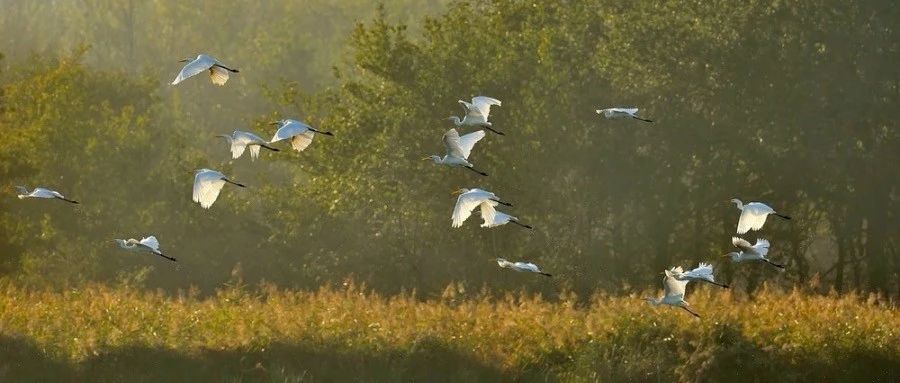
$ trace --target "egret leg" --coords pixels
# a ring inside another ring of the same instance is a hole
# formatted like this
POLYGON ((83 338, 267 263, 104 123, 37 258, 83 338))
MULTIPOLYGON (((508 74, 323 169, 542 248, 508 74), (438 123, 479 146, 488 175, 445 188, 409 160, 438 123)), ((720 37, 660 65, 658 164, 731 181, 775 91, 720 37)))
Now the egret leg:
POLYGON ((533 230, 533 228, 532 226, 521 223, 515 220, 511 220, 509 221, 521 227, 533 230))
POLYGON ((488 176, 488 174, 486 173, 475 169, 474 167, 466 166, 465 168, 469 170, 477 173, 483 176, 488 176))

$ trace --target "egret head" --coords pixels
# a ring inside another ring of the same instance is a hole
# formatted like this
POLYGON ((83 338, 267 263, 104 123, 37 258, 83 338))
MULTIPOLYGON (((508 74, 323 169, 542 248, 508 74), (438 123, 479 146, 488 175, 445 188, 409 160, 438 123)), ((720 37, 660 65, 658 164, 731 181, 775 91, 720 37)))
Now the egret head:
POLYGON ((451 195, 457 195, 465 193, 469 191, 469 189, 465 188, 460 188, 462 189, 453 190, 455 191, 451 192, 451 195))
POLYGON ((732 261, 734 262, 738 262, 740 258, 740 253, 738 252, 731 252, 729 253, 721 256, 731 258, 732 261))
POLYGON ((728 202, 732 203, 739 207, 740 207, 743 205, 742 201, 736 198, 733 198, 728 201, 728 202))
POLYGON ((18 197, 16 198, 21 199, 25 199, 27 196, 23 194, 20 194, 16 196, 18 197))
POLYGON ((437 155, 430 155, 432 156, 427 156, 422 158, 422 160, 431 160, 435 163, 440 163, 441 161, 441 157, 437 155))
POLYGON ((224 139, 229 142, 230 142, 233 140, 232 136, 223 134, 219 134, 221 135, 217 135, 214 137, 220 137, 224 139))
POLYGON ((449 116, 447 119, 447 120, 452 121, 455 125, 459 126, 461 123, 461 121, 459 117, 457 116, 449 116))

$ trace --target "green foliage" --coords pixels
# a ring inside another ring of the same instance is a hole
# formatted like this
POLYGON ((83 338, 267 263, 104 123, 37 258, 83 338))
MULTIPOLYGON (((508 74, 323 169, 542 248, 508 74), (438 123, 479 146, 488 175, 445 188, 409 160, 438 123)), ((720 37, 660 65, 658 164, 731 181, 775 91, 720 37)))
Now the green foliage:
POLYGON ((423 301, 409 295, 386 297, 350 283, 339 289, 325 288, 312 292, 281 290, 268 286, 252 291, 237 285, 219 290, 215 297, 199 298, 192 293, 171 297, 141 290, 90 285, 62 292, 25 290, 6 283, 0 294, 0 380, 119 380, 125 377, 131 381, 351 381, 355 380, 398 381, 444 380, 449 381, 743 381, 793 382, 817 380, 834 381, 889 381, 897 372, 900 352, 899 315, 893 304, 851 295, 841 297, 762 291, 750 302, 719 290, 703 290, 695 293, 695 308, 705 317, 699 321, 672 307, 651 307, 634 296, 612 297, 596 295, 585 305, 576 307, 572 293, 553 304, 537 296, 510 294, 496 300, 485 295, 459 299, 451 294, 423 301))
POLYGON ((721 279, 750 292, 766 280, 778 286, 805 285, 821 274, 819 289, 898 291, 897 178, 898 135, 893 116, 897 97, 896 9, 891 2, 778 2, 588 1, 546 4, 513 0, 437 2, 391 1, 380 7, 362 1, 240 4, 83 0, 69 3, 13 2, 0 17, 0 28, 11 63, 0 72, 0 123, 7 137, 0 145, 0 173, 5 187, 20 183, 55 186, 86 203, 77 208, 11 200, 0 202, 0 238, 3 272, 37 284, 116 279, 150 287, 199 287, 207 292, 228 279, 233 268, 248 281, 268 280, 283 286, 311 288, 352 275, 384 293, 416 288, 424 297, 436 296, 450 281, 505 290, 521 288, 550 295, 569 287, 579 293, 658 285, 655 275, 663 267, 708 261, 728 251, 737 213, 726 199, 762 200, 795 217, 792 222, 771 222, 760 235, 774 242, 771 256, 788 265, 787 273, 775 275, 761 265, 715 264, 721 279), (451 126, 445 117, 462 112, 455 101, 481 94, 504 100, 491 119, 507 136, 488 135, 474 150, 472 160, 492 176, 481 179, 458 169, 438 168, 420 158, 443 150, 439 137, 451 126), (265 153, 261 161, 230 160, 224 147, 210 136, 241 128, 268 137, 272 118, 298 118, 337 135, 317 138, 308 151, 265 153), (533 233, 507 227, 485 230, 474 223, 450 230, 451 190, 474 186, 490 189, 517 205, 511 212, 537 228, 533 233), (222 88, 200 79, 174 87, 165 85, 178 68, 175 59, 206 51, 243 70, 222 88), (187 199, 192 169, 214 167, 251 186, 246 190, 225 190, 213 210, 201 211, 187 199), (167 251, 181 260, 180 268, 117 252, 106 239, 157 233, 167 251), (490 260, 497 256, 534 261, 558 276, 556 284, 498 274, 490 260), (601 120, 595 108, 637 104, 656 124, 601 120), (58 57, 54 53, 84 42, 92 45, 58 57))

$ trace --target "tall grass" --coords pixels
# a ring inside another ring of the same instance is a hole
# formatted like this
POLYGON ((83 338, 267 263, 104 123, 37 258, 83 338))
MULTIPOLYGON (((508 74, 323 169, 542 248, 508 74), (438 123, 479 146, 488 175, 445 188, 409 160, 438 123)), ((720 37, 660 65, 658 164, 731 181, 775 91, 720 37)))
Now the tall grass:
POLYGON ((0 381, 514 381, 762 381, 900 381, 900 316, 893 303, 854 295, 829 296, 763 291, 749 299, 735 296, 726 290, 694 289, 689 299, 704 318, 697 320, 675 308, 650 307, 635 296, 596 295, 580 305, 575 296, 565 295, 551 301, 525 294, 459 296, 451 285, 441 298, 422 300, 410 295, 382 296, 348 283, 342 288, 325 288, 312 292, 278 290, 273 287, 220 289, 215 296, 202 298, 189 292, 176 297, 131 288, 91 285, 63 292, 26 290, 7 283, 0 286, 0 381))

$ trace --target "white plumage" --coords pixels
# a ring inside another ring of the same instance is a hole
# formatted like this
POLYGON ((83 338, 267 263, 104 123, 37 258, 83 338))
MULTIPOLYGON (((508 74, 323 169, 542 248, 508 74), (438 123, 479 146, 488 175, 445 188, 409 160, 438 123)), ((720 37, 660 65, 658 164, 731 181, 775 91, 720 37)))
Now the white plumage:
POLYGON ((732 242, 734 246, 740 249, 740 252, 734 252, 724 255, 724 257, 730 257, 733 262, 754 261, 763 261, 780 269, 784 269, 784 266, 770 261, 767 257, 770 247, 769 241, 765 239, 757 239, 756 243, 752 245, 747 241, 738 237, 732 237, 732 242))
POLYGON ((673 276, 677 279, 683 281, 702 281, 726 288, 730 287, 726 284, 722 284, 715 282, 712 265, 701 262, 695 269, 684 272, 680 266, 671 269, 673 276))
POLYGON ((738 199, 731 200, 741 212, 736 232, 738 234, 744 234, 751 230, 760 230, 765 223, 768 215, 775 215, 788 221, 792 218, 788 216, 779 214, 772 208, 764 203, 756 202, 751 202, 745 205, 738 199))
POLYGON ((221 173, 217 171, 208 169, 198 169, 195 174, 192 197, 193 201, 199 203, 204 209, 209 209, 216 200, 225 183, 230 183, 241 187, 245 187, 243 184, 237 183, 230 180, 221 173))
POLYGON ((426 157, 423 159, 430 159, 436 164, 454 167, 463 167, 487 177, 487 174, 475 169, 473 164, 467 160, 475 144, 482 139, 485 135, 484 131, 480 130, 462 136, 454 129, 450 129, 443 135, 442 140, 445 147, 446 154, 443 158, 437 155, 426 157))
POLYGON ((278 149, 268 146, 268 142, 253 133, 235 130, 231 135, 218 135, 223 138, 229 143, 233 159, 239 158, 249 146, 251 160, 254 160, 259 157, 260 149, 262 147, 272 151, 279 151, 278 149))
POLYGON ((78 204, 79 202, 67 198, 60 193, 56 191, 52 190, 46 188, 38 187, 29 192, 26 187, 22 186, 16 186, 17 194, 17 198, 22 199, 30 198, 53 199, 57 199, 75 204, 78 204))
POLYGON ((466 113, 461 120, 458 116, 453 116, 447 117, 457 126, 476 126, 485 128, 497 134, 503 135, 503 133, 492 128, 492 124, 488 121, 491 105, 501 106, 501 101, 490 97, 482 96, 477 96, 472 99, 471 103, 461 100, 458 101, 463 107, 466 113))
POLYGON ((533 229, 532 226, 521 223, 518 218, 496 210, 495 207, 499 203, 494 201, 482 201, 480 211, 482 216, 483 222, 480 227, 490 228, 504 225, 511 222, 515 225, 529 229, 533 229))
POLYGON ((639 120, 646 122, 654 122, 651 120, 647 119, 637 116, 638 108, 608 108, 606 109, 602 109, 596 110, 596 113, 603 115, 607 119, 614 119, 631 118, 639 120))
POLYGON ((476 188, 472 189, 463 188, 453 192, 454 194, 459 193, 451 218, 452 222, 452 227, 457 228, 462 226, 463 222, 471 216, 473 210, 477 207, 481 206, 483 215, 485 215, 483 202, 494 203, 501 203, 505 205, 512 206, 509 203, 501 201, 494 193, 484 190, 476 188))
POLYGON ((660 298, 645 297, 644 299, 652 305, 654 306, 662 304, 669 305, 681 308, 698 318, 701 316, 689 308, 689 304, 684 299, 686 285, 688 284, 689 280, 680 280, 676 278, 674 273, 670 270, 664 270, 665 275, 663 279, 664 295, 660 298))
POLYGON ((533 263, 521 262, 510 262, 503 258, 496 258, 498 265, 502 268, 506 268, 514 270, 518 272, 527 272, 536 273, 548 277, 552 277, 552 275, 548 273, 542 272, 538 266, 533 263))
POLYGON ((115 240, 121 248, 132 251, 140 251, 149 252, 167 259, 171 261, 177 261, 176 258, 164 255, 161 251, 159 242, 155 236, 151 235, 143 238, 139 241, 130 237, 128 240, 116 239, 115 240))
POLYGON ((271 144, 280 141, 290 139, 292 148, 299 152, 304 150, 311 144, 315 133, 333 136, 332 132, 319 131, 304 123, 293 119, 284 119, 271 124, 280 126, 270 141, 271 144))
POLYGON ((229 72, 240 72, 236 69, 232 69, 224 66, 219 61, 212 57, 204 54, 200 54, 193 60, 189 59, 181 60, 181 62, 188 62, 186 64, 171 84, 176 85, 183 81, 204 71, 209 71, 211 82, 216 85, 224 85, 229 78, 229 72))

